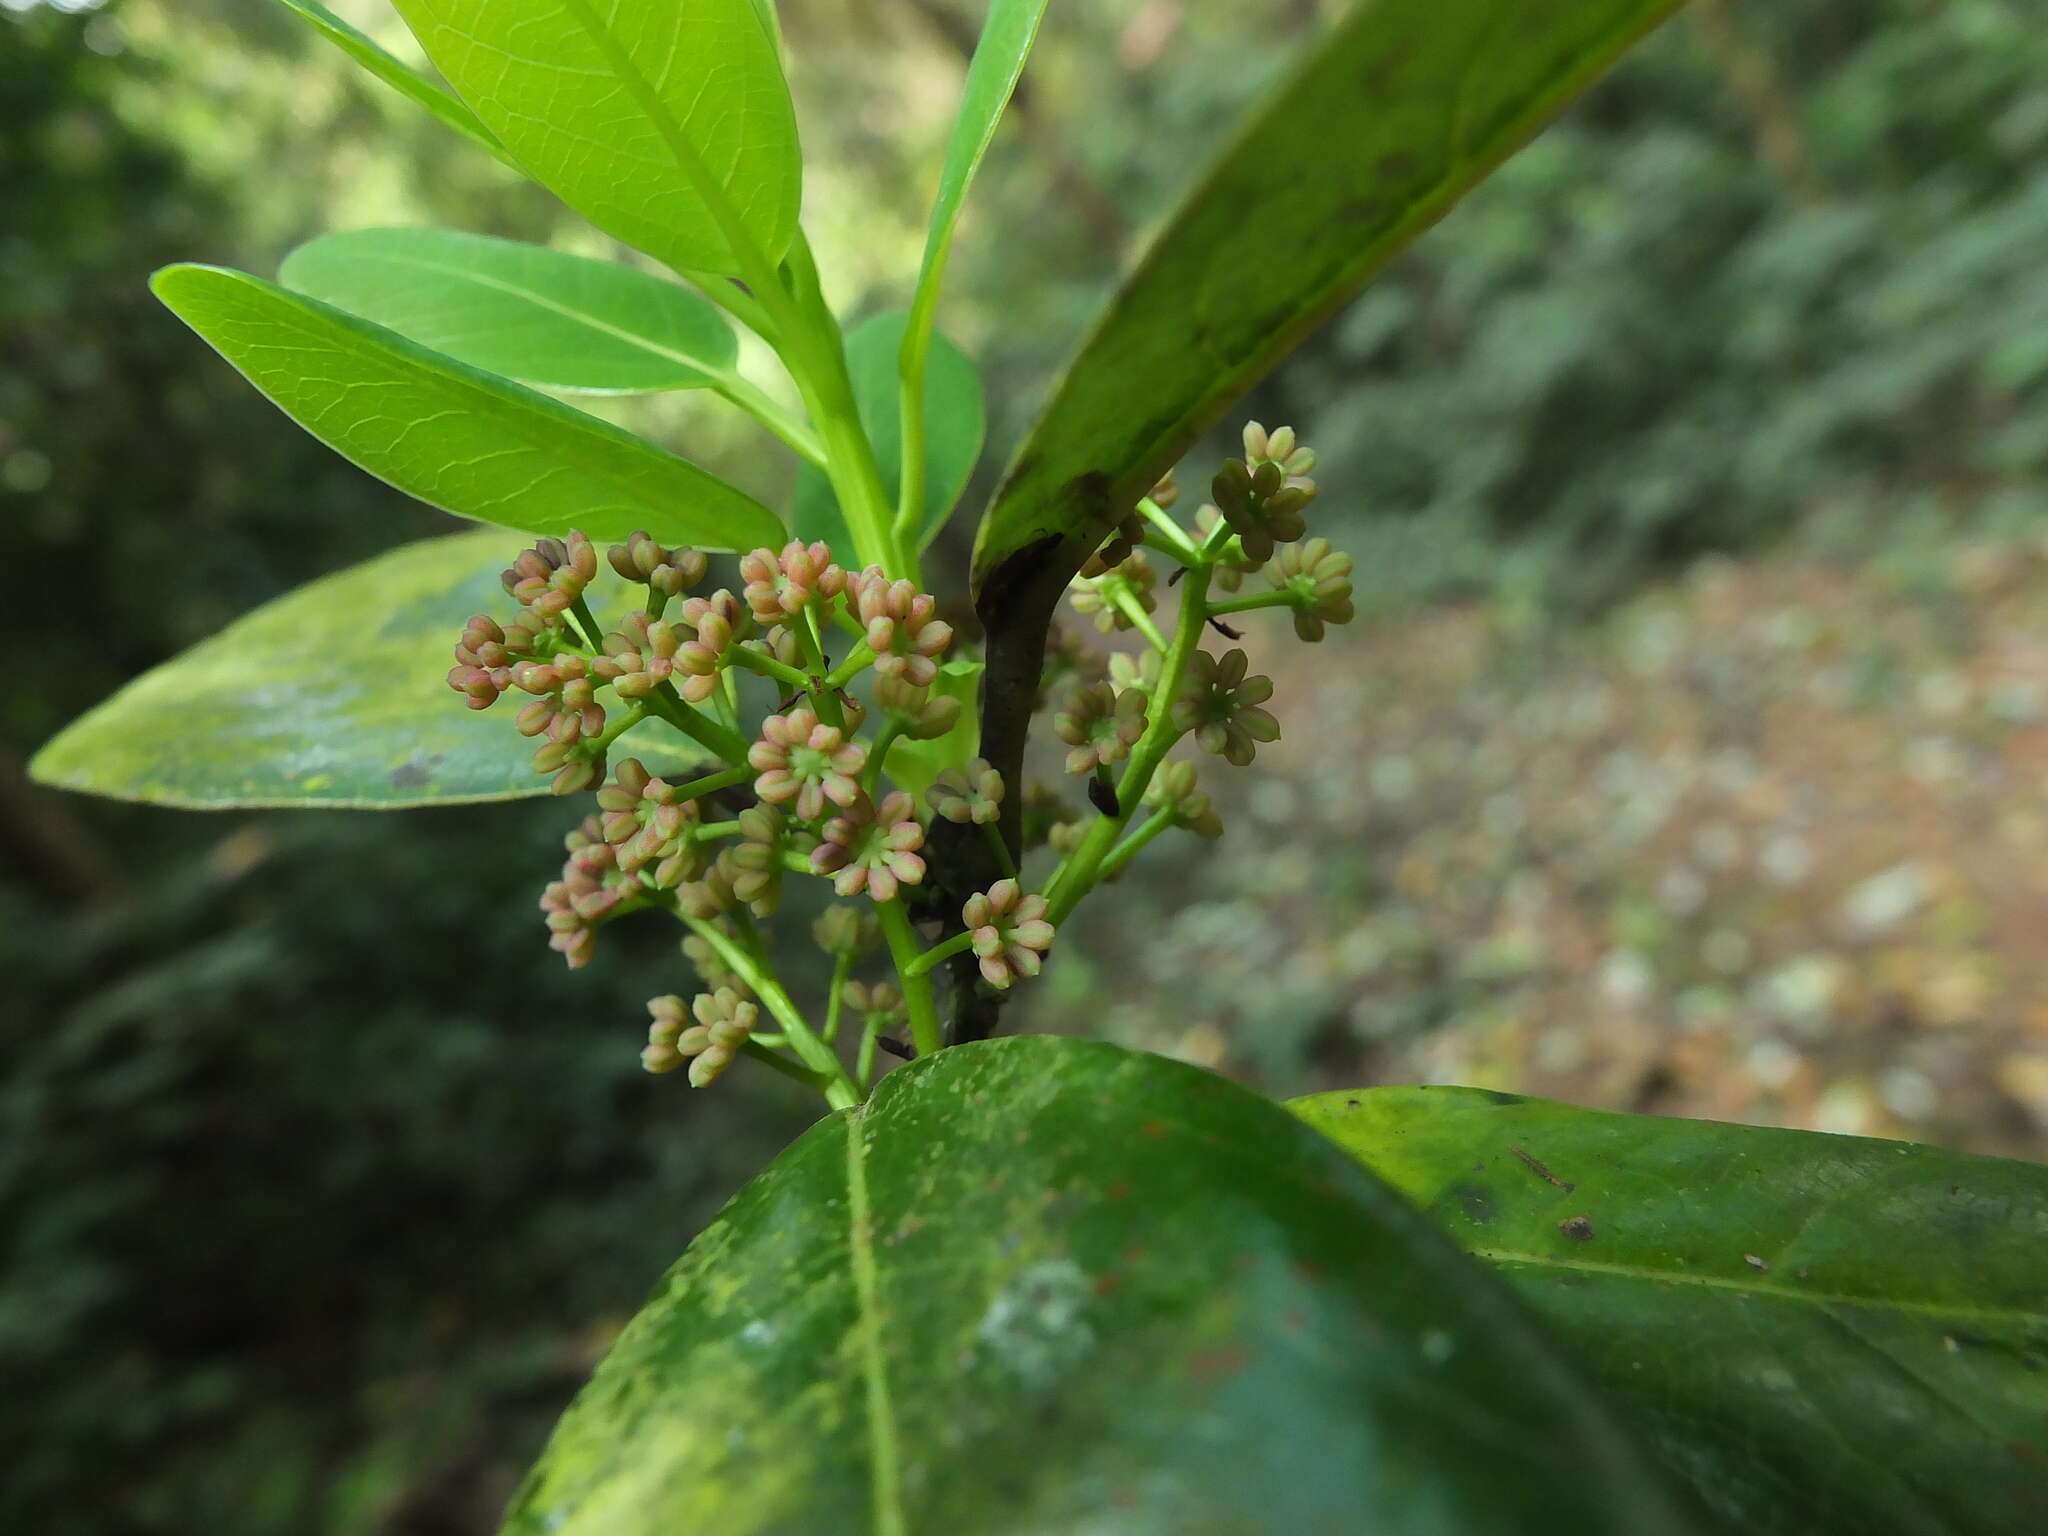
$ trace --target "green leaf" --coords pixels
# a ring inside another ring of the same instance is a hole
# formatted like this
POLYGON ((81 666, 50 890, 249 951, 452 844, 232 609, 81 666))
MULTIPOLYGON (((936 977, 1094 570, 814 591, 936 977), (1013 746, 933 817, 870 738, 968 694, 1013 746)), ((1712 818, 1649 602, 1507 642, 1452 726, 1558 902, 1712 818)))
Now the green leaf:
POLYGON ((713 304, 675 283, 630 268, 509 240, 435 229, 396 228, 354 231, 323 236, 291 252, 279 271, 282 285, 390 329, 461 362, 538 387, 605 393, 631 393, 703 387, 733 373, 739 344, 730 326, 713 304))
POLYGON ((430 58, 529 174, 598 227, 677 269, 755 276, 737 248, 751 244, 771 270, 795 238, 802 166, 793 111, 775 41, 753 0, 394 0, 430 58))
MULTIPOLYGON (((925 498, 919 545, 925 545, 940 531, 971 477, 983 443, 986 420, 982 386, 976 364, 942 334, 935 334, 926 382, 925 498)), ((901 481, 901 399, 898 387, 898 357, 909 317, 904 312, 892 311, 873 316, 847 335, 845 345, 847 365, 861 422, 874 448, 885 491, 892 505, 899 494, 901 481)), ((791 502, 792 523, 799 537, 824 540, 849 559, 853 544, 825 473, 808 465, 801 467, 791 502)))
POLYGON ((766 508, 710 474, 623 431, 549 398, 419 346, 395 333, 249 275, 214 267, 181 264, 158 271, 151 284, 158 297, 296 422, 342 455, 407 494, 458 515, 544 536, 580 529, 596 539, 620 539, 640 527, 669 543, 733 550, 781 542, 781 524, 766 508))
POLYGON ((463 134, 497 158, 512 163, 503 145, 461 101, 432 83, 317 0, 279 0, 366 71, 421 106, 450 127, 463 134))
POLYGON ((1428 6, 1361 0, 1276 89, 1176 212, 1097 322, 1000 486, 976 541, 975 590, 1018 552, 1072 567, 1226 409, 1470 188, 1676 7, 1676 0, 1444 0, 1428 6))
MULTIPOLYGON (((269 806, 382 808, 531 797, 548 793, 548 781, 529 767, 534 743, 513 731, 510 699, 487 711, 470 711, 446 683, 453 647, 469 615, 514 611, 498 577, 519 549, 502 531, 475 531, 414 543, 280 597, 129 684, 46 744, 29 765, 33 778, 58 788, 195 809, 269 806)), ((685 773, 705 758, 702 750, 659 724, 643 724, 623 739, 615 755, 637 755, 657 772, 685 773)))
POLYGON ((564 1417, 508 1514, 507 1536, 643 1536, 650 1532, 1143 1533, 1374 1531, 1381 1536, 1685 1531, 1630 1441, 1500 1288, 1345 1155, 1263 1098, 1195 1068, 1093 1042, 1030 1036, 948 1048, 888 1076, 868 1105, 824 1120, 735 1197, 666 1277, 564 1417))
POLYGON ((1474 1090, 1387 1088, 1298 1099, 1291 1107, 1426 1210, 1457 1241, 1502 1274, 1651 1437, 1656 1450, 1733 1528, 1749 1532, 1851 1532, 1874 1536, 1985 1536, 2048 1528, 2048 1168, 1892 1142, 1601 1112, 1474 1090))
POLYGON ((946 266, 969 185, 989 147, 1027 61, 1045 9, 1045 0, 991 0, 964 85, 961 103, 948 144, 918 279, 898 359, 902 400, 923 398, 937 304, 946 266))

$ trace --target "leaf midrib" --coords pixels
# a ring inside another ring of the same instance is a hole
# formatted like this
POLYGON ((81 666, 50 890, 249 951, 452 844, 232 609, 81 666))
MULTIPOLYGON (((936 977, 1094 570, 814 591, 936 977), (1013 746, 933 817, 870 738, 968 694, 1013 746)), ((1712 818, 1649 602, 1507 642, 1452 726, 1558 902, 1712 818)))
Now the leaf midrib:
POLYGON ((665 346, 640 333, 630 331, 543 294, 508 281, 466 269, 408 255, 388 255, 382 258, 391 265, 435 273, 509 295, 557 314, 661 358, 687 367, 706 379, 721 379, 731 376, 729 371, 690 355, 665 346))
POLYGON ((869 1428, 874 1528, 877 1536, 904 1536, 907 1530, 902 1502, 898 1433, 882 1339, 883 1323, 871 1208, 866 1177, 866 1152, 863 1130, 866 1106, 851 1111, 846 1118, 849 1257, 857 1308, 856 1322, 869 1428))
POLYGON ((1797 1289, 1778 1283, 1611 1262, 1571 1259, 1505 1249, 1472 1247, 1472 1256, 1494 1265, 1516 1265, 1622 1278, 1661 1285, 1681 1285, 1770 1296, 1809 1303, 1823 1308, 1837 1306, 1887 1310, 1961 1320, 2048 1327, 2048 1314, 2020 1308, 1982 1307, 1915 1299, 1906 1300, 1797 1289))

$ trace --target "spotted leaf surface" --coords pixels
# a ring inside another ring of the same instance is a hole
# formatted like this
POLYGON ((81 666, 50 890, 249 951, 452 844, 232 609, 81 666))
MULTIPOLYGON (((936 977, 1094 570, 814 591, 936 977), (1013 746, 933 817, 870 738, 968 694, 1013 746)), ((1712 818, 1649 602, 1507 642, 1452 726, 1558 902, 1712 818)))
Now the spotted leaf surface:
POLYGON ((869 1105, 824 1120, 735 1198, 664 1279, 563 1419, 508 1515, 510 1536, 639 1536, 648 1532, 1146 1533, 1643 1533, 1688 1531, 1628 1439, 1505 1291, 1340 1150, 1269 1102, 1198 1069, 1092 1042, 1031 1036, 945 1049, 886 1078, 869 1105))
MULTIPOLYGON (((46 744, 30 764, 33 777, 53 787, 196 809, 266 806, 390 808, 546 794, 548 782, 528 765, 535 744, 512 729, 518 694, 487 712, 470 711, 445 682, 455 642, 469 614, 516 612, 498 578, 520 545, 502 532, 473 532, 411 544, 278 598, 178 657, 136 679, 46 744)), ((683 773, 703 758, 701 750, 654 722, 623 737, 618 753, 639 756, 656 772, 683 773)))
POLYGON ((1896 1536, 1980 1536, 2048 1529, 2048 1168, 1894 1142, 1593 1111, 1510 1095, 1451 1088, 1388 1088, 1299 1099, 1290 1106, 1428 1212, 1449 1235, 1509 1282, 1652 1439, 1659 1452, 1735 1530, 1896 1536))

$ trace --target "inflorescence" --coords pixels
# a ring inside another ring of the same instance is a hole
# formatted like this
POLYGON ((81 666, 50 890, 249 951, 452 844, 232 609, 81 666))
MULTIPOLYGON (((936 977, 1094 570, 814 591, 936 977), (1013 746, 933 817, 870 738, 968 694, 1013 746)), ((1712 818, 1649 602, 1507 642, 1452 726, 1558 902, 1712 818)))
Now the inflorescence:
POLYGON ((954 635, 933 596, 875 566, 850 574, 821 542, 749 551, 738 559, 737 586, 696 595, 712 571, 705 555, 637 532, 602 553, 581 533, 538 540, 502 574, 516 614, 468 620, 447 681, 476 710, 515 694, 515 729, 537 741, 533 764, 558 795, 595 791, 596 808, 566 838, 567 859, 539 902, 554 946, 573 968, 589 963, 601 928, 628 913, 660 909, 679 921, 701 992, 653 999, 644 1066, 706 1085, 744 1054, 819 1088, 835 1106, 858 1102, 873 1075, 877 1046, 910 1056, 942 1044, 931 977, 944 960, 972 956, 981 985, 1001 992, 1035 975, 1071 908, 1166 829, 1215 838, 1223 827, 1190 762, 1165 760, 1182 740, 1239 766, 1279 735, 1270 679, 1251 673, 1244 649, 1202 650, 1209 629, 1237 638, 1223 618, 1262 608, 1287 609, 1303 641, 1352 618, 1350 560, 1321 538, 1303 540, 1315 456, 1288 430, 1250 424, 1188 530, 1169 515, 1179 492, 1170 474, 1118 524, 1072 582, 1072 606, 1104 636, 1131 632, 1145 649, 1102 657, 1056 628, 1039 697, 1094 816, 1036 781, 1017 797, 1024 846, 1008 846, 999 831, 1010 786, 986 760, 940 755, 962 721, 963 700, 939 684, 954 635), (777 976, 761 923, 778 913, 789 876, 828 879, 837 898, 811 930, 833 968, 821 1018, 804 1014, 777 976), (1002 877, 948 913, 934 895, 926 833, 936 819, 979 833, 1002 877), (642 757, 611 758, 618 739, 655 722, 668 728, 656 773, 642 757), (589 599, 606 568, 637 594, 601 624, 589 599), (1061 856, 1044 880, 1023 879, 1018 859, 1044 845, 1061 856), (747 726, 740 681, 751 674, 774 699, 747 726), (1160 603, 1178 588, 1173 632, 1160 627, 1160 603), (886 952, 892 979, 855 975, 886 952), (1151 557, 1179 566, 1163 584, 1151 557))

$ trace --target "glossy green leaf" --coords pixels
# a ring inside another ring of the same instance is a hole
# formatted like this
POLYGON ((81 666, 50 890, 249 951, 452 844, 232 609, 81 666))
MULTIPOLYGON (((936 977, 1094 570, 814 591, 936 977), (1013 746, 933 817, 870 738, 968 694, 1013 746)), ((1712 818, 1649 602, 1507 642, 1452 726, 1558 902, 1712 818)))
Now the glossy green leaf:
POLYGON ((365 70, 501 160, 511 161, 503 146, 465 104, 418 73, 317 0, 279 0, 365 70))
MULTIPOLYGON (((534 744, 513 730, 514 699, 474 712, 446 684, 453 646, 470 614, 516 612, 498 578, 520 545, 501 531, 474 531, 412 544, 298 589, 248 614, 224 631, 136 679, 46 744, 29 765, 32 777, 53 787, 191 809, 271 806, 385 808, 530 797, 548 793, 548 782, 529 766, 534 744)), ((657 772, 684 774, 705 758, 701 749, 660 725, 643 723, 621 741, 620 753, 638 756, 657 772)))
POLYGON ((1498 1285, 1349 1158, 1265 1099, 1193 1067, 1093 1042, 1028 1036, 949 1048, 888 1076, 868 1105, 824 1120, 734 1198, 664 1280, 569 1410, 510 1510, 510 1536, 643 1536, 656 1532, 1032 1533, 1423 1532, 1475 1536, 1684 1531, 1629 1439, 1498 1285))
POLYGON ((279 282, 477 368, 539 387, 605 393, 628 393, 703 387, 733 372, 739 343, 730 325, 713 305, 688 289, 632 268, 508 240, 437 229, 396 228, 353 231, 324 236, 294 250, 280 267, 279 282))
MULTIPOLYGON (((971 477, 983 443, 986 423, 983 391, 977 365, 942 334, 934 334, 926 380, 925 505, 919 544, 926 544, 943 526, 971 477)), ((895 310, 870 317, 845 337, 846 361, 861 421, 874 447, 887 497, 894 503, 901 486, 901 399, 898 387, 898 357, 909 317, 895 310)), ((825 540, 845 558, 854 547, 825 474, 808 464, 800 470, 792 501, 792 521, 799 537, 825 540)))
POLYGON ((598 539, 619 539, 642 527, 668 542, 734 550, 781 541, 781 524, 766 508, 714 476, 621 430, 528 389, 443 356, 386 329, 246 274, 214 267, 183 265, 162 269, 151 281, 157 296, 296 422, 345 457, 409 495, 458 515, 542 536, 577 528, 598 539))
POLYGON ((903 398, 922 398, 943 276, 969 185, 988 149, 1029 57, 1045 8, 1045 0, 991 0, 964 84, 961 103, 947 147, 920 270, 898 362, 903 398))
POLYGON ((1895 1536, 1979 1536, 2048 1529, 2048 1168, 1892 1142, 1601 1112, 1474 1090, 1390 1088, 1314 1096, 1290 1106, 1425 1209, 1450 1235, 1502 1275, 1652 1437, 1655 1450, 1737 1531, 1895 1536))
POLYGON ((1677 0, 1443 0, 1427 5, 1361 0, 1275 89, 1166 225, 1099 319, 1007 473, 977 538, 976 589, 1011 557, 1057 537, 1034 558, 1078 563, 1092 546, 1225 410, 1384 265, 1612 63, 1625 48, 1676 8, 1677 0))
POLYGON ((776 44, 753 0, 397 0, 398 10, 441 72, 533 177, 600 228, 677 269, 755 276, 735 251, 750 243, 772 268, 796 233, 802 168, 794 115, 776 44))

